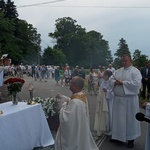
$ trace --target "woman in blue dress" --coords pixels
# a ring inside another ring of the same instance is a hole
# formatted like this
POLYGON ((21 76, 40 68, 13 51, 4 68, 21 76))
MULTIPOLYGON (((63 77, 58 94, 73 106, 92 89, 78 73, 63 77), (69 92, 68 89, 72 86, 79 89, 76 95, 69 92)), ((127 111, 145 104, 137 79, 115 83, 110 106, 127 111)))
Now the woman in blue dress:
POLYGON ((60 79, 60 73, 59 66, 57 66, 55 70, 55 73, 54 73, 56 84, 59 85, 59 83, 58 83, 60 79))

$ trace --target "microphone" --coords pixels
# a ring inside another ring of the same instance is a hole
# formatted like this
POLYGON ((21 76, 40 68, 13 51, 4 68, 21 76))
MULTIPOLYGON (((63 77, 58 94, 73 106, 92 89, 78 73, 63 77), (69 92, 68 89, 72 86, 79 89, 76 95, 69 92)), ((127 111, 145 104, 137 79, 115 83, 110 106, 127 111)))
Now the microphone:
POLYGON ((150 119, 146 118, 144 114, 140 112, 138 112, 135 117, 137 117, 135 118, 139 121, 145 121, 149 123, 150 123, 150 119))

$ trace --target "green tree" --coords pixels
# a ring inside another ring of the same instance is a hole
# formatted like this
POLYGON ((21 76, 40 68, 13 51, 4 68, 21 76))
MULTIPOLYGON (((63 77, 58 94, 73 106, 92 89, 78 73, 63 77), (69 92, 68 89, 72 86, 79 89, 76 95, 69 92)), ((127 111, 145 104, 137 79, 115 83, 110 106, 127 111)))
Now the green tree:
POLYGON ((118 68, 118 67, 122 66, 121 61, 121 57, 125 54, 131 54, 129 50, 128 45, 124 39, 122 38, 121 38, 118 45, 119 47, 114 55, 116 56, 115 60, 114 61, 114 66, 118 68))
POLYGON ((84 51, 84 46, 82 42, 81 41, 85 33, 85 29, 80 26, 81 25, 76 24, 76 20, 71 19, 73 18, 67 17, 63 17, 65 18, 58 18, 56 21, 55 28, 55 32, 53 33, 49 33, 49 36, 55 39, 56 39, 57 44, 55 46, 56 49, 60 49, 66 56, 69 64, 72 65, 73 65, 76 60, 76 64, 77 63, 81 60, 82 60, 82 56, 84 55, 83 49, 84 51), (79 55, 82 53, 83 51, 83 55, 79 55))
POLYGON ((40 56, 41 51, 41 47, 40 45, 41 41, 40 34, 37 33, 37 29, 33 27, 33 25, 27 23, 26 21, 18 19, 18 14, 14 2, 11 2, 11 0, 7 0, 6 4, 5 1, 0 1, 0 24, 1 22, 0 31, 0 40, 1 54, 6 53, 8 53, 9 58, 11 58, 12 62, 12 63, 16 64, 23 63, 30 63, 28 64, 36 63, 34 64, 40 63, 40 59, 41 55, 40 56))
POLYGON ((116 69, 121 67, 122 66, 121 61, 121 59, 119 58, 115 58, 113 64, 113 65, 116 69))
POLYGON ((37 33, 37 29, 33 27, 33 25, 32 24, 28 24, 27 29, 27 34, 28 38, 27 36, 25 43, 26 41, 27 45, 24 50, 23 53, 25 53, 25 60, 28 62, 33 63, 35 64, 40 63, 38 59, 39 59, 39 56, 41 52, 41 45, 40 47, 41 39, 41 35, 37 33))
POLYGON ((136 49, 133 54, 133 61, 137 59, 141 56, 141 51, 137 49, 136 49))
POLYGON ((102 35, 100 33, 93 30, 94 31, 89 31, 87 34, 88 36, 86 40, 86 44, 87 54, 88 56, 86 61, 90 63, 90 68, 97 67, 100 65, 106 65, 111 62, 112 62, 112 58, 111 53, 109 49, 108 41, 104 40, 102 35))
POLYGON ((69 17, 63 17, 65 18, 60 18, 56 20, 56 22, 55 27, 56 25, 55 32, 53 33, 49 33, 49 36, 55 39, 56 39, 56 44, 54 47, 61 50, 66 55, 69 65, 74 66, 78 65, 81 66, 81 65, 85 67, 96 67, 100 64, 98 63, 102 63, 106 64, 106 60, 112 60, 111 53, 109 50, 108 42, 101 38, 104 37, 99 33, 95 31, 86 32, 85 29, 78 25, 76 21, 69 17))
POLYGON ((13 46, 14 40, 15 42, 15 37, 13 33, 14 33, 14 23, 9 21, 9 20, 8 18, 4 18, 4 16, 2 12, 0 12, 0 40, 1 50, 1 54, 8 53, 9 53, 9 51, 13 46))
POLYGON ((1 14, 0 16, 0 20, 3 20, 1 25, 0 28, 0 36, 1 50, 2 54, 4 53, 8 53, 10 58, 12 59, 12 63, 17 64, 23 63, 26 64, 30 64, 34 63, 35 64, 39 64, 40 62, 41 47, 40 45, 41 41, 40 34, 37 33, 37 29, 33 27, 33 25, 27 23, 26 21, 17 19, 13 21, 9 21, 8 18, 3 18, 1 14))
POLYGON ((15 29, 15 25, 14 20, 16 19, 17 15, 16 6, 15 8, 14 2, 12 2, 9 0, 8 0, 6 4, 4 1, 1 1, 0 4, 0 10, 1 8, 0 15, 0 20, 1 24, 0 29, 0 39, 1 47, 1 51, 2 55, 4 53, 8 53, 8 55, 12 60, 13 63, 13 60, 18 60, 20 59, 19 55, 20 57, 20 52, 18 50, 18 45, 16 43, 16 38, 14 34, 15 29))
POLYGON ((126 42, 123 38, 121 38, 118 45, 119 47, 114 55, 118 57, 119 58, 120 58, 125 54, 130 54, 129 47, 128 49, 128 44, 126 42))
MULTIPOLYGON (((40 34, 37 33, 37 29, 32 26, 34 25, 29 24, 24 20, 17 19, 14 21, 15 25, 15 29, 14 33, 15 37, 15 45, 17 45, 17 46, 14 51, 18 53, 14 53, 10 56, 13 58, 13 63, 17 64, 23 62, 21 63, 28 64, 39 64, 40 62, 40 57, 41 49, 40 45, 41 41, 40 34), (17 56, 20 59, 16 59, 17 56)), ((12 54, 12 50, 11 53, 12 54)))
POLYGON ((5 17, 11 19, 9 20, 14 19, 16 19, 18 17, 18 13, 16 7, 17 6, 13 4, 15 3, 10 1, 12 0, 7 0, 7 1, 4 8, 4 15, 5 17))
POLYGON ((140 69, 141 67, 145 66, 145 64, 148 60, 148 56, 144 54, 141 54, 141 51, 137 49, 136 49, 133 54, 133 65, 140 69))
POLYGON ((48 65, 62 65, 63 66, 66 62, 66 57, 61 50, 55 49, 56 48, 52 49, 51 47, 49 47, 45 49, 42 57, 42 63, 48 65))
POLYGON ((5 11, 5 1, 4 0, 0 0, 0 12, 4 13, 3 12, 5 11))

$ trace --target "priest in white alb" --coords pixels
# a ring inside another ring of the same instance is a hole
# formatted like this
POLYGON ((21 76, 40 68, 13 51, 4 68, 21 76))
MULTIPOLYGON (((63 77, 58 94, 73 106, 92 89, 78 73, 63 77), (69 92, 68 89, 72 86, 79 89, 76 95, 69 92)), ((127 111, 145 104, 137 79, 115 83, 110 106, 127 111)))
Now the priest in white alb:
POLYGON ((61 98, 64 102, 60 111, 60 115, 59 118, 60 122, 60 126, 57 133, 55 141, 55 150, 98 150, 98 148, 96 145, 91 133, 89 123, 89 119, 88 102, 85 94, 82 90, 84 85, 84 79, 80 77, 74 76, 69 83, 70 85, 70 89, 72 92, 72 96, 69 98, 63 95, 59 94, 58 93, 57 98, 61 98))
POLYGON ((140 126, 140 122, 136 120, 135 116, 139 111, 139 98, 138 96, 141 85, 141 81, 142 77, 140 72, 137 68, 133 66, 131 56, 127 54, 125 54, 122 58, 122 63, 123 67, 119 69, 113 74, 112 79, 112 86, 114 86, 114 97, 112 123, 112 141, 116 141, 117 140, 123 142, 127 142, 127 147, 129 148, 133 148, 134 146, 134 140, 140 136, 141 134, 140 126))

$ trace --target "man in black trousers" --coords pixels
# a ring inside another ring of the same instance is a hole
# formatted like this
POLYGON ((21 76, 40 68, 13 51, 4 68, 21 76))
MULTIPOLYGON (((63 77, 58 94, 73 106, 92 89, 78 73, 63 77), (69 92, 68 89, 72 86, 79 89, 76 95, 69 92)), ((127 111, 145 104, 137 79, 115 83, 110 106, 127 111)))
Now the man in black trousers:
POLYGON ((150 62, 146 62, 145 67, 144 66, 141 70, 142 80, 143 91, 142 89, 142 96, 144 100, 146 97, 146 93, 147 95, 148 100, 149 98, 150 94, 149 96, 150 92, 150 62))

